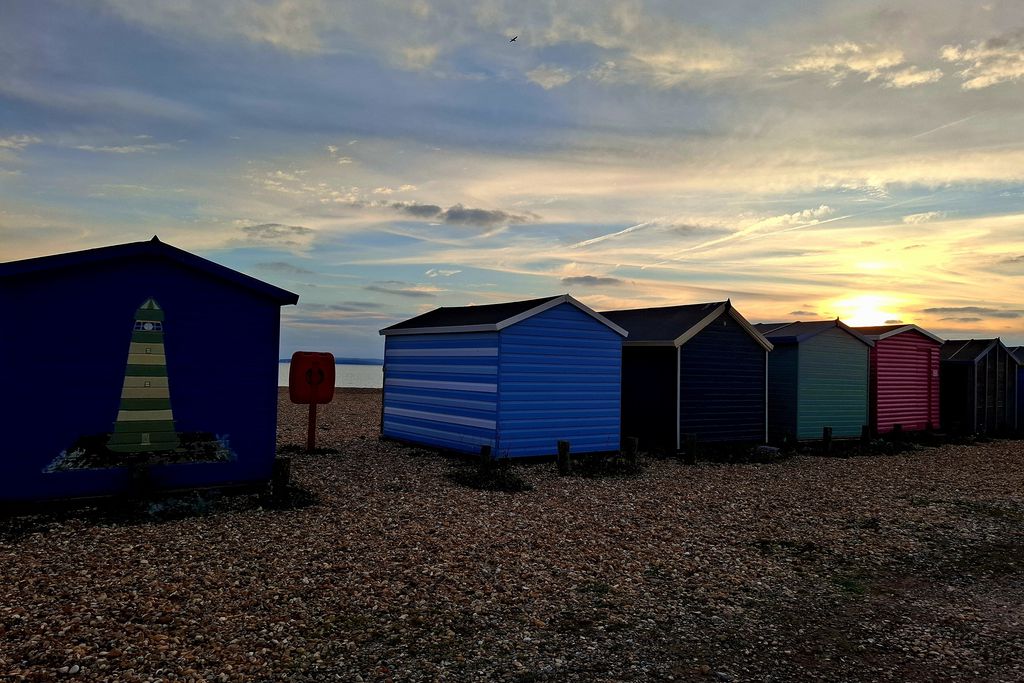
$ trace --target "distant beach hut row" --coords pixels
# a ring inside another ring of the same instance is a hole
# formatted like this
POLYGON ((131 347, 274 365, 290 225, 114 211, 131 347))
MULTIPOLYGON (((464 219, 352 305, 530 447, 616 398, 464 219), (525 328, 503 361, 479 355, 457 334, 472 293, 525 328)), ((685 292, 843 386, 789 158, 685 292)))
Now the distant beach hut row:
POLYGON ((993 434, 1020 430, 1024 414, 1024 354, 1007 348, 997 339, 948 342, 913 324, 852 328, 839 320, 750 324, 728 301, 666 307, 594 312, 569 295, 503 304, 440 308, 380 331, 386 337, 382 436, 469 453, 488 445, 497 457, 553 455, 558 440, 571 441, 573 453, 615 451, 622 436, 637 436, 645 449, 676 450, 687 438, 706 443, 750 444, 821 439, 827 427, 833 438, 856 438, 869 433, 947 429, 960 432, 993 434))
MULTIPOLYGON (((827 425, 836 438, 857 436, 863 424, 878 430, 940 428, 989 433, 1021 429, 1024 412, 1024 348, 1007 349, 998 339, 945 342, 913 325, 851 329, 839 321, 751 324, 728 301, 597 313, 568 295, 490 305, 440 308, 386 328, 382 436, 471 454, 488 445, 497 458, 553 455, 558 441, 569 441, 574 453, 615 451, 623 435, 641 437, 646 447, 673 450, 687 437, 708 443, 758 443, 785 438, 815 439, 827 425)), ((110 495, 136 486, 141 477, 153 489, 264 485, 271 475, 276 449, 277 367, 281 306, 296 303, 298 296, 155 239, 0 264, 0 301, 6 320, 0 331, 0 356, 12 398, 0 414, 0 428, 5 436, 0 502, 110 495)))

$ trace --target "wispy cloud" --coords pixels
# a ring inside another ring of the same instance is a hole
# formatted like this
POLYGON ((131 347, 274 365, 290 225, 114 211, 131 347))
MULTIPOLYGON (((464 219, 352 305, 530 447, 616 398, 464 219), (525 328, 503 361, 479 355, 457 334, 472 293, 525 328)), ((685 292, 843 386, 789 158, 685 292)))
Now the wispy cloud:
POLYGON ((953 314, 958 315, 969 314, 975 316, 981 316, 991 318, 1015 319, 1024 316, 1024 310, 1006 310, 975 306, 964 306, 962 307, 934 307, 922 309, 922 312, 933 315, 949 315, 953 314))
POLYGON ((940 220, 946 217, 946 212, 942 211, 931 211, 905 215, 901 219, 904 224, 908 224, 915 225, 940 220))
POLYGON ((565 277, 561 279, 562 284, 572 286, 576 285, 583 286, 609 286, 622 284, 624 281, 618 278, 587 275, 582 276, 577 276, 565 277))
POLYGON ((985 88, 1002 83, 1015 82, 1024 78, 1024 29, 1018 31, 983 41, 977 41, 967 44, 945 45, 940 52, 945 61, 957 64, 963 68, 957 73, 963 81, 961 87, 966 90, 973 90, 985 88))
POLYGON ((176 149, 176 147, 168 143, 152 143, 150 144, 106 145, 91 145, 87 144, 79 145, 75 145, 74 149, 83 151, 113 154, 129 154, 148 153, 165 150, 176 149))
POLYGON ((439 288, 420 285, 411 285, 407 283, 399 281, 383 281, 364 286, 363 289, 368 291, 410 298, 432 298, 436 297, 438 293, 444 291, 439 288))

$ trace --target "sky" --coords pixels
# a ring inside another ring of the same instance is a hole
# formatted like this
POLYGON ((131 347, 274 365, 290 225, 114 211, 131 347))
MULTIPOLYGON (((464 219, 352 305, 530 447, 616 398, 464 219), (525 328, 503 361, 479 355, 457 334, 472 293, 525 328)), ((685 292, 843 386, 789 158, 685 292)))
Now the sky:
POLYGON ((380 328, 437 307, 498 302, 568 293, 597 310, 730 300, 751 322, 840 318, 851 324, 916 323, 946 338, 996 337, 1024 345, 1024 4, 1018 0, 958 1, 569 2, 520 0, 328 2, 324 0, 7 0, 0 11, 0 262, 145 239, 160 239, 299 294, 300 304, 282 310, 282 357, 300 348, 356 357, 382 357, 380 328))

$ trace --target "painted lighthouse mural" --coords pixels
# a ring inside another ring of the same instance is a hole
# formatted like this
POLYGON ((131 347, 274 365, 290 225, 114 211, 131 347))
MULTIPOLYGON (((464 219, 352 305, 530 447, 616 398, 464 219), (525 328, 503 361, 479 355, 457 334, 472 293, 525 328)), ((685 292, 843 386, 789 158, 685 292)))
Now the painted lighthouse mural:
POLYGON ((164 345, 164 312, 151 296, 136 311, 119 408, 113 432, 107 446, 112 451, 122 453, 135 453, 172 451, 181 444, 175 429, 171 403, 164 345))
POLYGON ((118 407, 112 421, 98 426, 95 432, 81 436, 43 469, 46 473, 143 465, 231 461, 237 459, 229 444, 229 435, 205 431, 183 431, 178 429, 171 403, 171 379, 168 370, 164 341, 166 312, 151 295, 135 311, 118 407))

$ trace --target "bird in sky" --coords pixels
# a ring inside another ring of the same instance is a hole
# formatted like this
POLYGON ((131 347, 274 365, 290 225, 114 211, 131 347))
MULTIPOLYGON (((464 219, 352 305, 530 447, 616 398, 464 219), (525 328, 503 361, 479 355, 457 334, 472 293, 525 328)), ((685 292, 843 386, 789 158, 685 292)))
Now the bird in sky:
POLYGON ((518 35, 517 35, 512 38, 511 38, 509 42, 511 43, 516 41, 518 37, 518 35))

